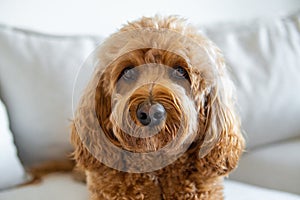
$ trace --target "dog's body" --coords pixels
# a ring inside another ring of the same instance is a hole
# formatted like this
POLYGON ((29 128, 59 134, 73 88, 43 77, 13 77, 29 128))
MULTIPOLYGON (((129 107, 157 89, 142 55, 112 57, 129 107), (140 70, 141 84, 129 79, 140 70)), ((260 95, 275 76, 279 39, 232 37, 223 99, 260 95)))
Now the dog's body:
POLYGON ((87 175, 87 181, 92 200, 115 199, 167 199, 171 200, 180 199, 209 199, 214 200, 223 199, 222 185, 223 177, 236 167, 240 156, 244 148, 244 140, 240 132, 240 122, 234 111, 234 88, 227 74, 224 61, 219 49, 211 42, 181 20, 175 17, 161 18, 143 18, 139 21, 130 23, 119 31, 125 34, 126 43, 123 35, 121 39, 117 37, 109 38, 110 42, 104 44, 98 55, 106 69, 96 71, 94 76, 82 98, 82 102, 72 128, 72 142, 75 147, 74 156, 78 166, 84 169, 87 175), (102 140, 98 138, 98 132, 90 129, 86 125, 92 118, 87 116, 92 106, 95 110, 95 118, 101 130, 110 143, 126 152, 117 154, 115 148, 102 144, 102 140), (156 152, 169 145, 169 149, 160 154, 157 158, 153 159, 152 152, 156 152), (127 152, 132 152, 141 155, 139 162, 146 163, 136 163, 137 159, 127 152), (145 34, 126 34, 126 33, 146 29, 145 34), (174 157, 160 159, 165 154, 178 155, 175 160, 174 157), (151 131, 155 131, 154 135, 145 135, 151 131), (196 49, 200 47, 203 55, 196 49), (160 162, 167 161, 159 167, 160 162), (149 170, 153 163, 153 171, 149 170), (111 168, 107 163, 113 163, 111 168))

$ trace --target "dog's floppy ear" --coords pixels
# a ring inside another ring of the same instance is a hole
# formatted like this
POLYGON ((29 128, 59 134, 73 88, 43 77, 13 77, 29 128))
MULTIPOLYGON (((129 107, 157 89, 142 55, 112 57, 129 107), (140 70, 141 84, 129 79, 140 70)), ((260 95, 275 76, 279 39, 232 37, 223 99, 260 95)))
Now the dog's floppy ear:
POLYGON ((95 73, 94 77, 86 88, 76 112, 74 121, 72 122, 71 142, 75 148, 73 153, 73 157, 77 162, 79 166, 85 169, 99 167, 100 165, 99 161, 97 160, 89 150, 93 149, 92 150, 95 155, 100 151, 102 147, 94 144, 99 144, 99 133, 100 127, 104 134, 110 139, 113 137, 111 131, 111 124, 109 119, 111 111, 111 98, 108 89, 109 88, 105 76, 108 75, 104 72, 103 74, 99 73, 95 73))
POLYGON ((204 104, 205 114, 206 115, 204 124, 204 134, 202 140, 202 144, 199 153, 200 159, 204 165, 208 166, 212 171, 210 172, 215 172, 219 175, 223 175, 226 174, 236 167, 240 156, 244 148, 244 139, 241 133, 240 126, 240 120, 236 113, 234 106, 234 87, 225 70, 225 65, 218 69, 216 83, 212 86, 207 94, 206 99, 204 104), (220 72, 223 68, 224 71, 220 72))
POLYGON ((72 154, 73 159, 76 160, 78 168, 87 169, 91 167, 97 167, 97 165, 99 165, 98 161, 96 160, 88 150, 85 145, 82 141, 77 131, 76 127, 75 122, 72 122, 71 127, 71 143, 74 147, 74 150, 72 154))
POLYGON ((95 99, 95 110, 98 122, 105 135, 112 137, 110 131, 111 127, 110 126, 110 120, 109 120, 111 112, 111 96, 109 90, 108 91, 109 85, 106 79, 110 80, 108 74, 104 72, 101 76, 96 88, 95 99))

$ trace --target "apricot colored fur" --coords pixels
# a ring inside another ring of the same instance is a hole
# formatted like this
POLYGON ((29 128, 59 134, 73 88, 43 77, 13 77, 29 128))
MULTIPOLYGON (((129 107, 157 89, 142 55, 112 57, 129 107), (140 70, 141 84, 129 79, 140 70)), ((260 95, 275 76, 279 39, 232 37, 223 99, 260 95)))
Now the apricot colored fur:
MULTIPOLYGON (((190 82, 196 109, 198 113, 198 128, 195 140, 184 154, 173 163, 161 169, 152 172, 142 173, 131 173, 119 171, 108 167, 101 163, 89 152, 79 136, 75 124, 76 118, 72 126, 71 141, 75 148, 73 155, 78 167, 86 171, 87 182, 91 200, 129 200, 133 199, 174 200, 192 199, 199 200, 218 200, 223 199, 223 179, 237 166, 239 158, 244 148, 244 140, 240 130, 240 122, 235 110, 235 94, 234 87, 227 73, 224 59, 220 50, 209 40, 200 34, 183 20, 173 16, 164 18, 157 16, 152 18, 144 18, 127 24, 119 32, 124 32, 144 28, 150 28, 156 30, 168 29, 176 32, 195 41, 198 45, 203 47, 214 62, 213 66, 207 67, 200 71, 188 65, 187 57, 198 57, 188 52, 186 57, 180 57, 178 62, 182 62, 189 67, 190 82), (203 139, 207 136, 210 141, 217 141, 212 146, 203 139), (200 147, 207 150, 201 152, 200 147)), ((168 136, 157 135, 150 140, 133 141, 118 130, 114 128, 114 122, 109 118, 112 111, 110 98, 114 81, 110 78, 112 72, 117 76, 120 72, 118 60, 109 66, 102 76, 90 85, 96 84, 96 112, 100 125, 111 142, 120 147, 135 152, 156 150, 172 139, 172 134, 168 136)), ((169 65, 175 54, 152 48, 154 49, 141 49, 132 51, 130 55, 123 55, 123 59, 127 59, 138 64, 149 63, 161 63, 169 65)), ((183 114, 178 107, 171 114, 175 117, 166 122, 176 124, 183 114)), ((86 129, 82 129, 87 131, 82 134, 96 140, 93 134, 86 129)), ((166 88, 159 88, 164 94, 162 98, 170 97, 166 88)), ((175 108, 179 103, 167 102, 175 108)), ((88 97, 89 93, 88 88, 83 98, 88 97)), ((190 116, 186 115, 185 120, 191 120, 190 116)), ((141 95, 146 95, 144 91, 139 91, 141 95)), ((105 60, 105 55, 101 54, 100 57, 105 60)), ((120 48, 118 47, 105 47, 109 48, 120 48)))

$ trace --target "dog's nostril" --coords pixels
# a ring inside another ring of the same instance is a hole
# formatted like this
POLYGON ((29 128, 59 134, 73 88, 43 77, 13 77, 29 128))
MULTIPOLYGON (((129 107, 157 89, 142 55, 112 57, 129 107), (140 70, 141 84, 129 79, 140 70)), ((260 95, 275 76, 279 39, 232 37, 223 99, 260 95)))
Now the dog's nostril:
POLYGON ((163 113, 159 112, 155 112, 157 113, 154 113, 153 117, 156 119, 161 119, 163 117, 163 113))
POLYGON ((154 104, 150 109, 150 116, 154 116, 150 118, 152 119, 153 118, 155 120, 162 121, 165 116, 165 111, 164 107, 160 104, 154 104))
POLYGON ((146 113, 142 112, 139 114, 139 119, 146 120, 148 116, 147 115, 146 113))
POLYGON ((150 106, 144 105, 140 105, 137 110, 137 111, 136 115, 138 120, 145 126, 149 125, 151 121, 150 117, 148 113, 149 113, 149 109, 148 107, 150 106))

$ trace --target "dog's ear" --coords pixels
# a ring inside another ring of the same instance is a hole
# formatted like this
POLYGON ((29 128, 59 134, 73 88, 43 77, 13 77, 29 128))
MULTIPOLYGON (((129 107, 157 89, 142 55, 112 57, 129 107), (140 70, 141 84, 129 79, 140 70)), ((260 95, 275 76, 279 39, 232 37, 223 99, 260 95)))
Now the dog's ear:
POLYGON ((78 166, 87 169, 95 168, 100 166, 100 162, 93 156, 99 153, 103 147, 101 147, 99 140, 100 139, 99 134, 100 129, 105 134, 107 138, 113 140, 113 137, 111 129, 111 124, 109 119, 111 111, 111 98, 108 90, 109 86, 106 80, 110 80, 105 77, 107 75, 105 72, 101 75, 96 73, 91 81, 87 87, 83 95, 79 105, 76 112, 74 121, 72 122, 71 142, 75 148, 73 153, 73 157, 77 162, 78 166), (91 153, 90 151, 94 151, 91 153))
POLYGON ((71 143, 74 147, 74 150, 72 154, 72 158, 76 161, 77 165, 79 168, 88 169, 92 167, 96 167, 100 164, 99 163, 92 155, 88 150, 79 135, 76 128, 75 122, 72 122, 71 127, 71 143))
POLYGON ((107 73, 103 73, 101 76, 96 88, 95 97, 95 110, 98 122, 101 128, 107 136, 108 134, 109 136, 110 128, 110 120, 109 120, 111 112, 111 96, 109 90, 109 86, 107 82, 108 77, 105 81, 105 77, 107 77, 107 73))
POLYGON ((219 175, 223 175, 226 174, 236 167, 240 156, 244 148, 244 139, 241 133, 240 126, 240 120, 236 113, 234 106, 234 88, 233 84, 225 72, 221 72, 218 76, 215 84, 207 93, 204 105, 205 112, 204 133, 202 140, 202 144, 199 152, 199 156, 203 165, 208 166, 211 170, 219 175))
POLYGON ((112 91, 110 91, 110 83, 111 79, 108 72, 104 72, 101 76, 96 89, 95 100, 95 110, 98 122, 101 128, 107 139, 113 144, 117 146, 120 146, 120 144, 113 132, 112 121, 111 123, 110 116, 112 112, 112 99, 111 95, 112 91))

